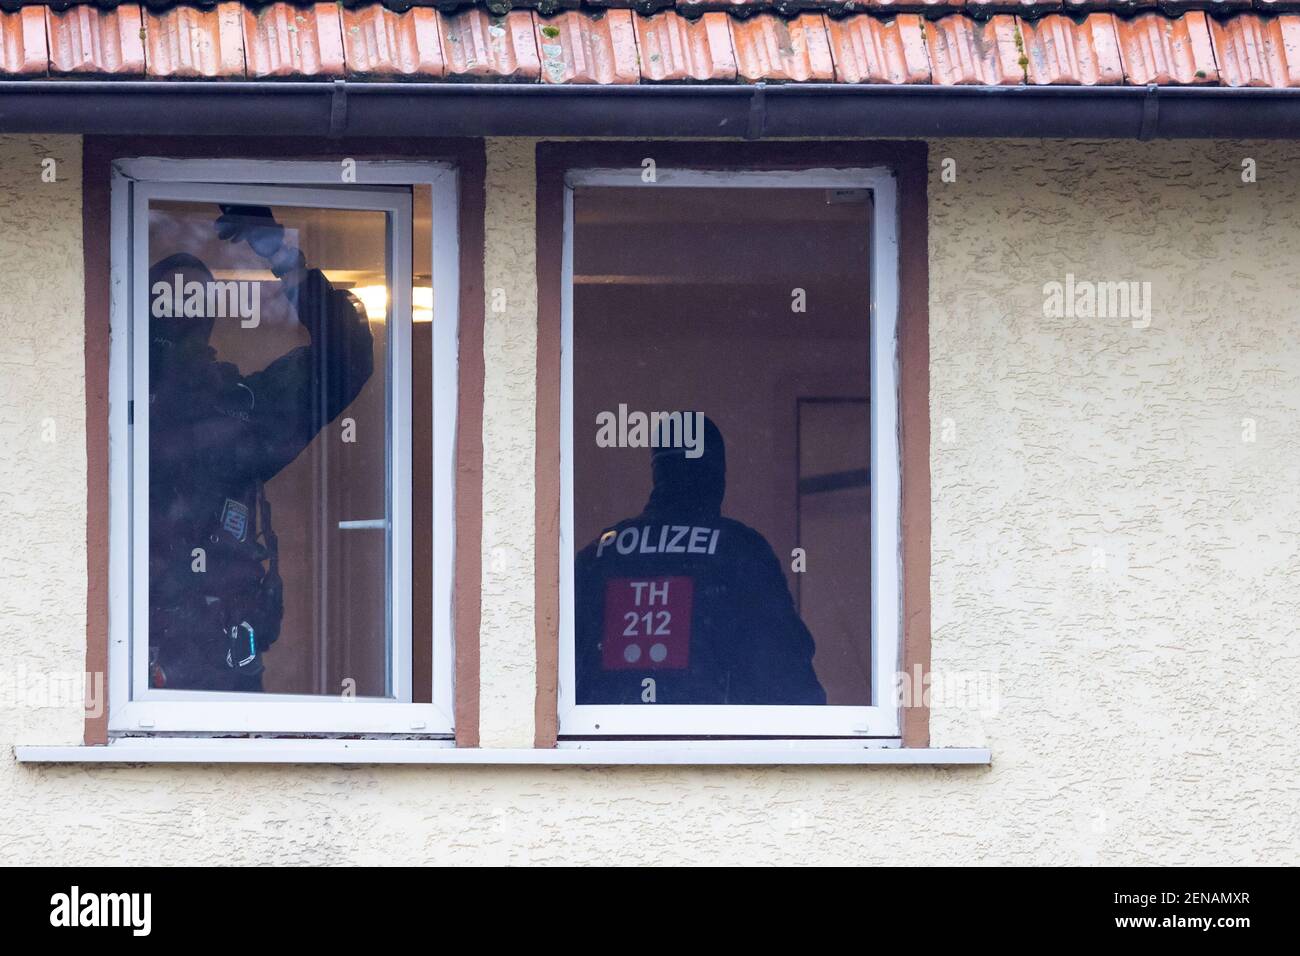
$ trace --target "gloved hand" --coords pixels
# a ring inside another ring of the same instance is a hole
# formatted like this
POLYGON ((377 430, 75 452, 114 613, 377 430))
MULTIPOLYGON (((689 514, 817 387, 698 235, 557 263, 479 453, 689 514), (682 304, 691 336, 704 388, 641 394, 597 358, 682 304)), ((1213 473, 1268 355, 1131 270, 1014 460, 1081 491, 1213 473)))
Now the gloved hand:
POLYGON ((283 242, 284 228, 276 222, 270 208, 261 206, 221 205, 222 214, 214 223, 218 237, 231 242, 245 241, 260 257, 270 260, 280 250, 283 242))

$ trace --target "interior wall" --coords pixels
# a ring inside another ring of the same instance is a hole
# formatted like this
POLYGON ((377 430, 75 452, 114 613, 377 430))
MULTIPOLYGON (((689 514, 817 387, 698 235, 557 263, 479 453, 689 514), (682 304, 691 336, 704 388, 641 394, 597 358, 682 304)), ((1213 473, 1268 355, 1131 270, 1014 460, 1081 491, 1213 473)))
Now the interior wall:
MULTIPOLYGON (((341 863, 1056 863, 1185 864, 1288 863, 1300 838, 1300 786, 1294 774, 1295 693, 1300 455, 1300 282, 1292 263, 1300 238, 1300 145, 1291 143, 944 141, 931 143, 930 261, 934 668, 985 689, 967 700, 951 689, 932 709, 935 745, 989 745, 991 768, 904 768, 34 767, 13 762, 12 744, 76 744, 82 732, 81 707, 6 704, 0 727, 0 859, 23 863, 341 863), (1084 280, 1152 282, 1151 322, 1044 315, 1045 283, 1084 280), (1241 183, 1241 159, 1255 159, 1259 182, 1241 183), (942 159, 956 160, 957 182, 940 181, 942 159)), ((80 672, 85 655, 85 461, 78 142, 70 138, 0 137, 0 252, 24 266, 0 274, 0 513, 0 657, 5 672, 80 672), (40 159, 59 158, 60 183, 40 182, 40 159), (43 421, 53 418, 58 440, 42 442, 43 421)), ((483 654, 484 744, 531 744, 532 523, 533 338, 531 143, 489 141, 483 654), (505 289, 507 311, 493 312, 493 289, 505 289)))
MULTIPOLYGON (((723 513, 758 529, 782 558, 791 589, 797 582, 788 559, 797 542, 797 400, 829 392, 866 399, 866 383, 860 374, 866 363, 841 336, 812 334, 793 349, 787 337, 761 329, 702 329, 695 314, 675 311, 673 298, 642 289, 635 297, 643 304, 637 313, 627 314, 627 300, 592 288, 578 293, 576 311, 593 317, 588 330, 580 329, 575 350, 581 348, 574 400, 574 472, 600 477, 586 482, 586 496, 575 513, 575 536, 580 545, 594 540, 604 528, 642 510, 651 489, 650 448, 603 448, 596 445, 597 415, 625 403, 630 411, 699 409, 715 421, 723 435, 727 457, 727 484, 723 513), (604 321, 606 315, 626 316, 627 321, 604 321), (679 344, 664 356, 663 342, 679 344)), ((737 294, 716 294, 718 309, 737 304, 737 294)))

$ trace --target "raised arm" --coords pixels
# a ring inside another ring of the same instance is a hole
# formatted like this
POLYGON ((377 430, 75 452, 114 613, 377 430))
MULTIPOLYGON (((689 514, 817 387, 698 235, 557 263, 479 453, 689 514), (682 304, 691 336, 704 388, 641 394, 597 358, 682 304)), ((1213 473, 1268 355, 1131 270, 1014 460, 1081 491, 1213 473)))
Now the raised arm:
POLYGON ((363 307, 352 294, 334 288, 319 269, 310 269, 301 251, 283 242, 284 231, 266 207, 223 207, 223 214, 217 221, 218 235, 231 241, 243 240, 265 260, 282 285, 286 297, 311 338, 311 345, 293 350, 244 380, 254 395, 252 418, 266 447, 259 478, 269 479, 297 456, 318 433, 354 401, 374 371, 373 339, 363 307))

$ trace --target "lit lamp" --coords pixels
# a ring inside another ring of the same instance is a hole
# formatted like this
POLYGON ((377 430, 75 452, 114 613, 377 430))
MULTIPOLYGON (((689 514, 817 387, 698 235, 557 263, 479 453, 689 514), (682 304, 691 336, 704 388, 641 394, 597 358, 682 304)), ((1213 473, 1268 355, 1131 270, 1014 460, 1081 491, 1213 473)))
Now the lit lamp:
MULTIPOLYGON (((349 291, 361 301, 368 319, 373 322, 384 322, 387 316, 389 297, 387 287, 383 285, 356 286, 349 291)), ((428 286, 418 286, 412 288, 412 318, 414 322, 433 322, 433 289, 428 286)))

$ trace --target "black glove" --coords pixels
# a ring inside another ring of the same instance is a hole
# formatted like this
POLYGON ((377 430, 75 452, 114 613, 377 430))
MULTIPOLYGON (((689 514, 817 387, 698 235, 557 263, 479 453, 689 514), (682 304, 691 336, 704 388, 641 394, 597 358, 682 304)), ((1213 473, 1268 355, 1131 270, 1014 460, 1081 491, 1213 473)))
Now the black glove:
POLYGON ((214 223, 218 237, 231 242, 245 241, 261 257, 269 260, 279 251, 283 243, 284 228, 276 222, 270 208, 262 206, 223 205, 221 207, 222 214, 214 223))

